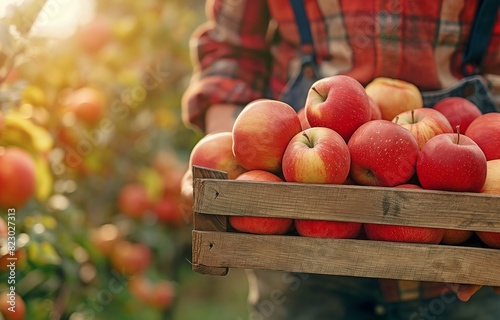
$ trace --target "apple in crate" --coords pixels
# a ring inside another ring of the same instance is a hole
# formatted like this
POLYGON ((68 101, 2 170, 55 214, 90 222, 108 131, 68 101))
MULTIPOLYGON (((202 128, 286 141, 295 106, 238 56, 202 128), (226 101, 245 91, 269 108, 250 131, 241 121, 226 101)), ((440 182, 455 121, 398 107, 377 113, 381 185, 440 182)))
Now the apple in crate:
POLYGON ((370 104, 370 111, 371 117, 370 115, 370 120, 381 120, 382 118, 382 116, 380 108, 374 100, 369 96, 368 96, 370 104))
MULTIPOLYGON (((389 225, 381 224, 364 223, 364 229, 368 239, 375 240, 401 242, 434 244, 440 243, 445 233, 445 230, 440 228, 435 228, 411 226, 389 225)), ((396 188, 413 189, 423 189, 419 186, 414 184, 404 184, 396 186, 396 188)))
MULTIPOLYGON (((350 164, 350 159, 349 150, 343 138, 336 132, 330 128, 322 127, 313 127, 297 134, 290 142, 285 152, 282 165, 284 177, 287 182, 313 183, 344 184, 348 176, 350 164)), ((347 222, 301 219, 296 219, 294 224, 299 235, 309 237, 332 238, 356 238, 360 232, 362 224, 354 222, 347 222)))
POLYGON ((440 134, 430 139, 424 146, 418 156, 416 168, 418 178, 422 187, 425 189, 466 192, 480 192, 486 180, 487 166, 487 162, 484 154, 479 147, 472 139, 457 132, 457 133, 440 134))
POLYGON ((460 125, 461 131, 465 132, 472 121, 482 115, 480 109, 474 104, 470 101, 464 98, 460 97, 450 97, 442 100, 433 106, 433 109, 438 111, 444 115, 448 120, 453 128, 456 128, 457 125, 460 125))
MULTIPOLYGON (((243 216, 229 216, 228 220, 231 226, 237 231, 249 233, 270 235, 275 234, 286 234, 293 224, 293 220, 287 218, 265 217, 243 216)), ((251 181, 284 182, 281 178, 269 172, 262 170, 251 170, 240 175, 234 180, 251 181)))
POLYGON ((284 177, 287 182, 319 183, 342 184, 346 179, 349 173, 350 163, 350 157, 349 150, 344 140, 338 133, 331 129, 324 127, 315 127, 305 130, 294 136, 287 147, 283 156, 282 169, 284 177))
POLYGON ((488 113, 482 115, 474 120, 469 126, 465 132, 466 137, 467 136, 476 142, 484 153, 487 160, 500 159, 500 113, 488 113))
POLYGON ((308 123, 305 112, 305 108, 301 108, 297 113, 298 116, 300 121, 302 130, 307 130, 305 129, 311 128, 311 125, 308 123))
POLYGON ((235 121, 232 132, 233 140, 233 153, 237 161, 240 165, 248 170, 263 170, 276 173, 281 172, 281 163, 284 152, 289 142, 298 132, 302 131, 300 120, 295 110, 289 105, 279 101, 267 99, 259 99, 247 105, 238 116, 235 121))
POLYGON ((358 81, 351 77, 343 75, 338 75, 320 79, 313 84, 309 90, 305 105, 306 118, 312 127, 326 127, 336 131, 347 141, 358 127, 370 120, 371 114, 371 109, 368 97, 363 87, 358 81))
POLYGON ((189 163, 190 168, 194 165, 219 170, 227 173, 229 179, 234 179, 247 170, 241 166, 240 166, 235 157, 232 150, 233 143, 232 132, 220 132, 205 136, 195 145, 191 153, 189 163))
POLYGON ((356 130, 349 141, 348 146, 351 156, 351 160, 350 177, 359 185, 386 186, 390 187, 406 183, 411 179, 415 172, 415 166, 419 150, 417 142, 415 138, 410 131, 399 125, 386 120, 373 120, 366 123, 356 130))
POLYGON ((426 142, 431 138, 442 133, 453 133, 453 130, 449 122, 445 116, 438 111, 428 108, 419 108, 421 109, 410 110, 400 114, 393 119, 394 122, 409 130, 416 139, 420 150, 426 142))
POLYGON ((365 87, 367 95, 373 99, 380 109, 382 117, 382 119, 391 121, 397 115, 406 111, 421 108, 423 107, 423 102, 421 94, 418 88, 413 84, 402 80, 383 77, 377 77, 365 87))
MULTIPOLYGON (((486 180, 480 193, 500 195, 500 159, 496 159, 487 161, 487 175, 486 180)), ((481 240, 490 247, 496 248, 500 249, 500 232, 491 232, 477 231, 476 233, 481 240)))

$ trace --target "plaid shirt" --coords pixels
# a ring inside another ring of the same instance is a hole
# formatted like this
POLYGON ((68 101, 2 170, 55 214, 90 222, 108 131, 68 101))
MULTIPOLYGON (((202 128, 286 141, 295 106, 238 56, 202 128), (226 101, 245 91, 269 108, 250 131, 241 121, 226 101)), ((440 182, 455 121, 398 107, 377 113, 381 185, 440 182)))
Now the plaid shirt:
MULTIPOLYGON (((304 0, 313 38, 315 51, 322 75, 348 74, 365 85, 376 77, 382 76, 406 80, 415 84, 422 90, 434 90, 449 87, 462 78, 460 69, 463 48, 468 39, 478 0, 407 1, 385 0, 370 1, 352 0, 304 0)), ((204 114, 212 104, 225 103, 245 105, 251 100, 265 96, 273 98, 279 97, 289 78, 299 67, 300 37, 289 0, 207 0, 208 22, 193 34, 192 50, 195 62, 195 74, 183 100, 183 117, 186 124, 204 130, 204 114)), ((484 60, 483 71, 493 85, 495 94, 500 94, 500 18, 492 35, 487 55, 484 60)))
MULTIPOLYGON (((422 90, 436 90, 451 86, 463 77, 460 70, 463 49, 468 39, 478 0, 409 1, 383 0, 372 1, 350 0, 304 0, 314 42, 314 47, 321 74, 325 76, 344 74, 354 77, 364 85, 376 77, 382 76, 401 79, 414 83, 422 90)), ((300 38, 292 9, 289 0, 207 0, 207 13, 210 20, 193 34, 192 49, 195 62, 195 74, 183 98, 183 116, 185 123, 204 130, 204 115, 211 105, 221 103, 244 105, 253 100, 265 96, 277 99, 285 87, 290 75, 295 73, 300 66, 300 38)), ((436 296, 449 291, 443 284, 390 280, 380 280, 388 301, 394 301, 436 296)), ((493 94, 500 94, 500 18, 494 29, 483 65, 482 71, 493 86, 493 94)))

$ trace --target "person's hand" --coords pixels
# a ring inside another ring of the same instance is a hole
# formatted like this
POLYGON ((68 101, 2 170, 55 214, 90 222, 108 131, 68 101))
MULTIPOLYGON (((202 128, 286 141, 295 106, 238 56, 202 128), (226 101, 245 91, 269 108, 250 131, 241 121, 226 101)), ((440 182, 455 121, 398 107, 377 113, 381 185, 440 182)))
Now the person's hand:
MULTIPOLYGON (((453 284, 455 285, 450 285, 450 289, 454 292, 455 292, 459 300, 465 302, 469 300, 482 286, 478 285, 463 285, 453 284)), ((495 287, 494 290, 497 294, 500 294, 500 287, 495 287)))
MULTIPOLYGON (((229 104, 212 105, 208 110, 205 117, 206 127, 206 134, 209 135, 214 133, 231 131, 235 120, 237 116, 241 111, 242 107, 229 104)), ((190 164, 181 182, 181 203, 182 213, 185 221, 188 223, 192 221, 193 213, 193 183, 192 168, 190 164)))
POLYGON ((192 222, 193 209, 192 211, 193 205, 193 182, 192 169, 188 168, 182 179, 181 184, 181 204, 182 214, 186 223, 192 222))

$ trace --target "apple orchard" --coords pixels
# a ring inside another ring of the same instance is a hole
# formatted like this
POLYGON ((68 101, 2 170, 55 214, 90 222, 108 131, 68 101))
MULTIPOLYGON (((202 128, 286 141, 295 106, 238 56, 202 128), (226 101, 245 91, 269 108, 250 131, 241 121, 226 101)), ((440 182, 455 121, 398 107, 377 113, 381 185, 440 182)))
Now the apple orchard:
POLYGON ((1 241, 0 276, 0 311, 5 319, 144 319, 172 318, 179 300, 179 278, 181 270, 189 269, 190 228, 189 219, 182 216, 179 199, 180 179, 187 168, 188 154, 200 136, 185 128, 180 119, 180 98, 189 78, 191 67, 187 45, 189 36, 204 14, 187 8, 199 5, 199 1, 113 1, 96 1, 95 14, 68 38, 39 37, 28 34, 36 16, 45 18, 31 29, 39 28, 63 11, 63 1, 55 1, 44 7, 45 1, 34 1, 19 7, 13 5, 0 23, 0 233, 1 241), (16 266, 8 268, 13 260, 16 266))

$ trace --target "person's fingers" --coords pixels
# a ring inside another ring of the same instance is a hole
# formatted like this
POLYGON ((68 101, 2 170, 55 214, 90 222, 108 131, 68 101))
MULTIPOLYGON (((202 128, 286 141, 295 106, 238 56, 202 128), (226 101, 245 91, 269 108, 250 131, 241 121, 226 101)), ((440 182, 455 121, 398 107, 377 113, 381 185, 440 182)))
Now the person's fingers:
POLYGON ((181 186, 181 208, 183 217, 186 223, 192 222, 192 216, 193 210, 192 212, 193 202, 193 179, 191 170, 187 170, 182 179, 181 186))
POLYGON ((450 285, 451 290, 454 291, 459 299, 460 300, 464 302, 468 301, 482 286, 478 285, 460 285, 456 284, 454 285, 450 285))

